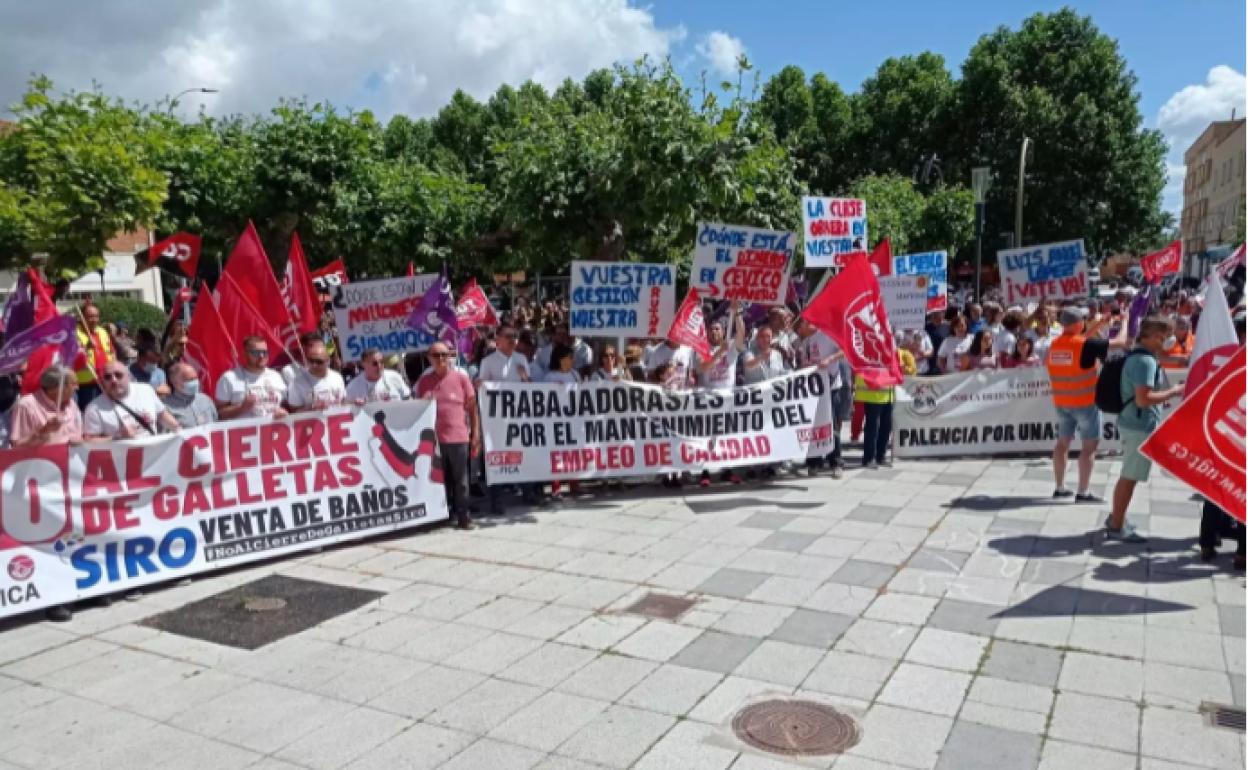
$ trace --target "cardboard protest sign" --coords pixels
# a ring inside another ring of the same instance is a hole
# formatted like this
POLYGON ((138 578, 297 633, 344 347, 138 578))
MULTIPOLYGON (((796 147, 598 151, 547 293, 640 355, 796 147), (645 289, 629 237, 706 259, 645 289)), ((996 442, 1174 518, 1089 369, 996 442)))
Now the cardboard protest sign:
POLYGON ((675 312, 676 270, 675 265, 573 261, 571 269, 570 298, 570 329, 573 334, 608 337, 659 337, 671 324, 675 312))
POLYGON ((666 338, 678 344, 689 346, 703 359, 710 358, 710 348, 705 326, 700 294, 696 288, 691 288, 669 328, 666 338))
POLYGON ((864 200, 809 196, 803 198, 803 240, 805 247, 805 264, 807 268, 834 267, 843 267, 852 256, 866 255, 867 239, 866 205, 864 200))
POLYGON ((338 339, 341 344, 341 355, 344 362, 358 360, 363 350, 375 347, 385 355, 424 351, 435 341, 434 337, 407 326, 407 319, 432 284, 440 279, 439 274, 424 274, 419 276, 391 278, 336 285, 332 290, 332 302, 338 339))
POLYGON ((1201 494, 1243 522, 1246 508, 1245 481, 1247 467, 1245 460, 1245 433, 1248 422, 1245 411, 1245 348, 1241 347, 1229 361, 1193 392, 1188 394, 1182 402, 1142 444, 1140 451, 1201 494))
POLYGON ((1179 272, 1182 260, 1182 240, 1178 239, 1158 251, 1141 258, 1140 265, 1144 273, 1145 278, 1149 283, 1158 281, 1165 275, 1179 272))
POLYGON ((928 280, 926 275, 909 275, 905 276, 880 276, 878 280, 890 327, 894 330, 920 330, 924 328, 928 303, 928 280))
POLYGON ((709 223, 698 223, 690 285, 704 291, 712 299, 738 300, 766 305, 782 305, 786 301, 789 272, 794 254, 796 238, 793 232, 769 230, 744 226, 709 223))
POLYGON ((1064 300, 1088 296, 1090 292, 1087 261, 1084 255, 1082 239, 999 251, 998 255, 1005 305, 1022 304, 1047 300, 1064 300))
POLYGON ((927 276, 928 303, 927 312, 943 310, 947 307, 947 291, 948 287, 947 272, 948 257, 946 251, 927 252, 895 256, 893 260, 893 276, 922 275, 927 276))

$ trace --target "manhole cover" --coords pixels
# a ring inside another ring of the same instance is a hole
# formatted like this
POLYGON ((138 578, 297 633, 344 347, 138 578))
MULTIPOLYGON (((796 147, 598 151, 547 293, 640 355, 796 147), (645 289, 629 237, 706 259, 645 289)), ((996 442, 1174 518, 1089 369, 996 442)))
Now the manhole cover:
POLYGON ((814 756, 840 753, 858 744, 861 739, 861 728, 853 718, 829 706, 811 701, 793 700, 775 700, 758 703, 742 709, 733 719, 732 728, 735 735, 750 746, 770 753, 788 756, 814 756))
POLYGON ((696 604, 696 600, 681 597, 652 593, 648 593, 626 609, 624 612, 662 620, 677 620, 696 604))
POLYGON ((147 618, 140 624, 171 633, 238 648, 252 650, 318 625, 332 618, 354 610, 381 597, 383 593, 279 575, 271 575, 189 604, 177 609, 147 618))
POLYGON ((278 597, 252 597, 244 600, 244 608, 251 612, 272 612, 280 610, 287 606, 286 600, 278 597))

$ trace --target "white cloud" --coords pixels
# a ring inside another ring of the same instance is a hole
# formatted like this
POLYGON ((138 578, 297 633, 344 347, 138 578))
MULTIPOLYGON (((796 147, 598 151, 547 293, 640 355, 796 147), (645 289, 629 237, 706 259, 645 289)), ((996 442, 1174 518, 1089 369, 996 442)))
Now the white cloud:
POLYGON ((429 115, 446 103, 457 87, 485 99, 501 84, 535 80, 552 89, 566 77, 580 78, 593 69, 646 55, 665 56, 684 36, 683 28, 659 28, 650 12, 626 0, 424 0, 182 0, 71 0, 59 3, 0 3, 0 104, 8 105, 20 97, 30 73, 48 74, 60 88, 89 88, 94 79, 109 93, 149 103, 191 87, 218 88, 216 96, 189 95, 182 100, 184 110, 194 110, 202 102, 213 113, 268 111, 281 96, 301 96, 389 114, 429 115))
POLYGON ((697 51, 708 63, 713 71, 726 75, 735 74, 740 57, 745 54, 745 46, 741 40, 721 31, 715 31, 708 34, 697 47, 697 51))
POLYGON ((1168 182, 1164 194, 1164 208, 1179 217, 1182 207, 1182 189, 1185 176, 1184 153, 1208 126, 1213 121, 1230 119, 1233 110, 1237 117, 1245 117, 1247 80, 1243 74, 1226 65, 1218 65, 1210 70, 1203 84, 1190 85, 1175 93, 1160 109, 1156 123, 1167 139, 1170 149, 1167 160, 1168 182))

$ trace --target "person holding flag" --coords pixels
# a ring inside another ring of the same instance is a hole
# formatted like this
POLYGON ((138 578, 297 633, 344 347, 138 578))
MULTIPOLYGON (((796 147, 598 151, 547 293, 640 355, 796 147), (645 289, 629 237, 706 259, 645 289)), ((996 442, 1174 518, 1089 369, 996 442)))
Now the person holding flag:
POLYGON ((115 350, 111 339, 107 331, 100 323, 100 310, 88 300, 79 315, 80 323, 77 330, 80 353, 74 363, 74 367, 78 383, 77 397, 79 408, 83 410, 102 393, 101 383, 97 379, 97 375, 107 364, 115 359, 115 350))

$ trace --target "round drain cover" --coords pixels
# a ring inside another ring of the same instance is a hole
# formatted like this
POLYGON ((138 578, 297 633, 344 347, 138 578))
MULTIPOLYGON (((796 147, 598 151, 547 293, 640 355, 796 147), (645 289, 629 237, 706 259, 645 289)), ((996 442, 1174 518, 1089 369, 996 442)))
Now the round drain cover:
POLYGON ((249 597, 244 602, 244 609, 250 612, 271 612, 280 610, 285 608, 287 604, 286 600, 278 597, 249 597))
POLYGON ((750 746, 770 753, 792 756, 828 755, 842 752, 858 744, 862 738, 860 726, 853 718, 829 706, 811 701, 791 700, 776 700, 758 703, 742 709, 733 719, 732 728, 735 735, 750 746))

